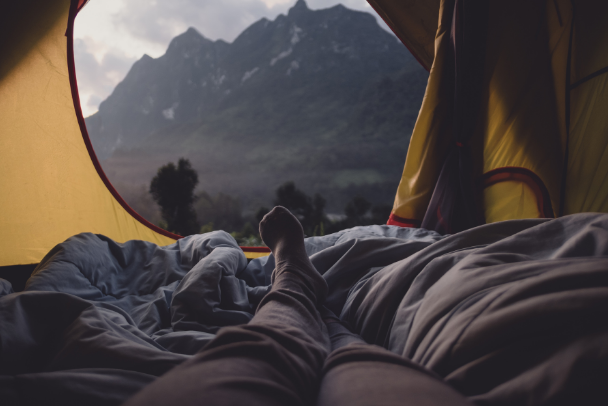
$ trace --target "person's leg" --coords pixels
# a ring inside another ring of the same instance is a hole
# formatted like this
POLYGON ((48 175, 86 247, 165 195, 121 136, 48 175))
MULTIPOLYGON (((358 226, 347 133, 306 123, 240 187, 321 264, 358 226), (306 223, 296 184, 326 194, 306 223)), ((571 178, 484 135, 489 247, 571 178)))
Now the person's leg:
POLYGON ((347 323, 343 321, 327 308, 324 306, 320 308, 320 314, 322 319, 326 326, 330 343, 330 354, 347 345, 354 344, 367 344, 359 335, 352 332, 350 327, 347 323))
POLYGON ((236 405, 313 405, 316 398, 322 369, 329 347, 326 329, 316 307, 323 302, 327 293, 327 284, 310 262, 304 248, 302 228, 296 218, 284 208, 278 207, 265 216, 260 225, 261 236, 271 249, 276 260, 272 289, 261 302, 253 319, 246 325, 221 329, 215 339, 193 358, 166 374, 128 401, 127 405, 236 405))
POLYGON ((420 406, 471 405, 464 397, 444 382, 439 376, 407 359, 378 346, 366 344, 360 336, 351 332, 337 317, 326 309, 322 313, 324 321, 327 325, 332 351, 326 362, 317 404, 319 406, 388 406, 395 405, 420 406))

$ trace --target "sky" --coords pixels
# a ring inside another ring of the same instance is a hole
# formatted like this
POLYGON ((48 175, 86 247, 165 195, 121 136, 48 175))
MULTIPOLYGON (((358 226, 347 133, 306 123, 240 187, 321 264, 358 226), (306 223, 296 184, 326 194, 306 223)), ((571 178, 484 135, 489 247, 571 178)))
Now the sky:
MULTIPOLYGON (((155 58, 163 55, 171 39, 192 27, 211 40, 221 39, 231 42, 246 28, 254 22, 264 17, 273 20, 280 14, 284 14, 295 4, 295 0, 91 0, 81 11, 75 21, 74 45, 77 79, 83 113, 85 117, 95 113, 98 109, 100 102, 109 96, 116 85, 123 79, 134 62, 146 54, 155 58)), ((382 26, 387 29, 385 25, 365 0, 307 0, 308 7, 312 9, 328 8, 340 3, 349 8, 368 12, 374 15, 382 26)))

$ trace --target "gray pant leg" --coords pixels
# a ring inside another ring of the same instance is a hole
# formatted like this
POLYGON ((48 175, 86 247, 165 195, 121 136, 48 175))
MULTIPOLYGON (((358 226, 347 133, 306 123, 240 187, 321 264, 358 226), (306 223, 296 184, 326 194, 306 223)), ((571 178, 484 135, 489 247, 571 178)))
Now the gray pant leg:
POLYGON ((147 406, 162 405, 313 405, 317 395, 322 368, 328 352, 329 346, 326 329, 315 307, 316 298, 310 287, 296 273, 286 272, 276 279, 271 290, 263 299, 255 316, 249 324, 221 329, 215 339, 190 360, 172 370, 147 387, 127 402, 128 406, 143 405, 147 406))
POLYGON ((321 385, 317 406, 392 406, 450 406, 454 405, 472 406, 467 400, 433 373, 406 359, 390 352, 380 347, 364 344, 350 344, 335 351, 330 355, 324 368, 325 372, 321 385))

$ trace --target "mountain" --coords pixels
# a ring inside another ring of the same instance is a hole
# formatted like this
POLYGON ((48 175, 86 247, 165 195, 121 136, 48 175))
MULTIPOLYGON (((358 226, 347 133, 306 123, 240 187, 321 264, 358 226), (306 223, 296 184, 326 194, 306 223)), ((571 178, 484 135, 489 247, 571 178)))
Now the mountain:
POLYGON ((380 27, 372 15, 348 9, 341 5, 321 10, 310 10, 303 0, 298 0, 286 15, 280 15, 273 21, 261 19, 246 29, 231 43, 209 40, 192 28, 172 40, 165 54, 156 60, 146 55, 135 63, 125 78, 101 105, 98 112, 86 119, 87 128, 106 174, 119 190, 149 182, 159 166, 183 156, 189 158, 199 173, 201 189, 211 193, 223 192, 240 197, 248 208, 270 204, 276 186, 290 180, 309 193, 319 192, 327 198, 329 210, 340 211, 347 200, 359 193, 375 203, 391 203, 400 177, 412 129, 420 106, 428 75, 399 41, 380 27))

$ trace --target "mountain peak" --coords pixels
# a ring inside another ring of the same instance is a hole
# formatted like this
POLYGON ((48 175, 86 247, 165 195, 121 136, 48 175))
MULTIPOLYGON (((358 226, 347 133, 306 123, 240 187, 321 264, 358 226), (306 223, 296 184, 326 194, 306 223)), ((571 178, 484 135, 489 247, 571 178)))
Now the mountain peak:
POLYGON ((297 1, 293 7, 289 10, 288 15, 293 16, 291 15, 298 14, 304 12, 310 11, 305 1, 306 0, 297 0, 297 1))
POLYGON ((191 37, 204 38, 204 36, 193 27, 190 27, 181 35, 187 37, 191 37))
POLYGON ((207 39, 199 32, 195 28, 191 27, 184 32, 173 38, 170 43, 166 53, 169 54, 176 52, 181 53, 186 51, 190 52, 195 50, 199 48, 202 44, 212 42, 207 39))

